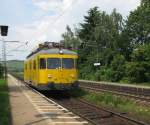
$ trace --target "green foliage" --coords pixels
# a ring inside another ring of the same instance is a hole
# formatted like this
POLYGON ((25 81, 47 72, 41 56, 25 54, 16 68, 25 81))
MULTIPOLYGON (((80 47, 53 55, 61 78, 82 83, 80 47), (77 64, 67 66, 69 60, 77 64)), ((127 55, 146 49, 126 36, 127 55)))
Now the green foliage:
POLYGON ((24 62, 19 60, 9 60, 11 61, 7 61, 7 63, 8 71, 13 72, 23 72, 24 64, 24 62))
POLYGON ((132 62, 133 61, 139 61, 137 62, 142 61, 150 61, 150 44, 145 44, 147 45, 142 45, 138 47, 135 49, 134 50, 131 55, 132 62))
POLYGON ((77 50, 79 56, 78 65, 79 70, 81 79, 96 80, 103 80, 117 82, 115 81, 120 81, 125 78, 131 82, 149 82, 150 80, 149 61, 150 63, 150 22, 150 4, 149 0, 141 0, 141 4, 136 10, 132 11, 126 21, 123 19, 121 14, 116 11, 116 9, 113 10, 112 13, 108 14, 104 11, 100 11, 98 7, 91 8, 88 12, 86 16, 84 16, 84 21, 76 28, 74 33, 67 25, 67 31, 63 34, 63 38, 67 46, 71 45, 71 46, 77 50), (97 62, 101 62, 101 66, 96 68, 93 64, 97 62))
POLYGON ((143 82, 147 82, 147 75, 149 74, 146 74, 150 71, 146 72, 149 68, 150 70, 150 64, 146 62, 140 62, 142 63, 138 62, 129 62, 128 64, 127 62, 126 69, 126 74, 129 79, 130 82, 134 82, 138 83, 143 82))
POLYGON ((118 55, 114 56, 114 58, 112 62, 111 63, 112 72, 114 72, 112 74, 111 81, 118 81, 122 79, 125 74, 125 59, 123 55, 116 54, 118 55))
POLYGON ((6 82, 2 79, 0 79, 0 117, 1 115, 0 120, 0 125, 9 125, 10 123, 10 118, 9 120, 10 116, 10 112, 9 97, 8 88, 6 82))
POLYGON ((92 79, 94 78, 96 80, 111 80, 110 76, 113 74, 111 67, 109 70, 109 68, 102 70, 97 67, 95 68, 93 65, 93 63, 98 62, 100 61, 102 66, 106 66, 105 67, 110 65, 115 53, 120 50, 119 45, 119 39, 120 35, 119 35, 123 28, 122 29, 123 23, 122 17, 119 13, 118 14, 114 8, 114 10, 111 15, 109 15, 104 12, 100 12, 97 7, 93 8, 88 11, 88 16, 85 16, 85 22, 81 24, 81 28, 78 31, 78 35, 82 41, 84 41, 83 45, 79 51, 80 60, 79 58, 79 64, 83 64, 83 63, 87 65, 90 64, 91 66, 91 68, 86 68, 88 69, 92 69, 92 72, 91 70, 93 76, 92 79))
POLYGON ((125 73, 125 59, 123 55, 121 55, 117 54, 117 56, 116 54, 111 62, 110 66, 105 66, 101 67, 99 71, 95 73, 97 74, 94 75, 98 76, 100 76, 95 78, 97 78, 96 80, 108 81, 112 81, 115 82, 120 80, 124 77, 125 73), (97 75, 98 74, 100 75, 97 75))
POLYGON ((143 46, 140 46, 134 50, 132 54, 131 53, 131 58, 132 62, 128 62, 126 66, 126 71, 127 77, 128 77, 130 82, 150 82, 150 53, 149 55, 150 51, 150 44, 147 44, 143 46))
POLYGON ((98 105, 102 105, 107 106, 105 105, 115 108, 119 108, 119 106, 123 105, 125 106, 129 104, 133 104, 132 103, 129 99, 123 98, 119 98, 121 97, 117 96, 107 93, 88 93, 90 94, 86 94, 84 97, 85 99, 98 105))
POLYGON ((80 43, 81 42, 79 38, 74 35, 76 34, 74 34, 69 26, 67 26, 66 29, 67 31, 63 34, 62 35, 62 36, 64 40, 63 41, 66 48, 69 48, 70 47, 76 50, 77 50, 80 43))
POLYGON ((4 70, 2 64, 0 62, 0 78, 4 77, 3 76, 4 70))
POLYGON ((100 80, 105 81, 111 81, 111 80, 113 73, 112 69, 110 68, 105 67, 101 67, 100 71, 99 69, 100 80))
POLYGON ((150 32, 150 22, 149 24, 150 20, 150 1, 148 0, 142 0, 141 3, 141 4, 137 9, 130 13, 129 17, 127 21, 126 27, 125 31, 126 29, 126 34, 128 35, 128 39, 132 45, 133 47, 138 45, 142 45, 149 42, 150 38, 149 34, 150 32))
POLYGON ((98 93, 92 92, 88 92, 83 96, 82 97, 82 98, 89 102, 99 106, 110 107, 111 109, 118 110, 118 109, 123 112, 127 112, 131 115, 134 115, 136 117, 141 119, 141 118, 145 120, 145 121, 148 120, 149 122, 150 112, 150 108, 146 106, 141 106, 135 103, 135 101, 133 101, 127 98, 114 95, 115 94, 107 93, 98 93))

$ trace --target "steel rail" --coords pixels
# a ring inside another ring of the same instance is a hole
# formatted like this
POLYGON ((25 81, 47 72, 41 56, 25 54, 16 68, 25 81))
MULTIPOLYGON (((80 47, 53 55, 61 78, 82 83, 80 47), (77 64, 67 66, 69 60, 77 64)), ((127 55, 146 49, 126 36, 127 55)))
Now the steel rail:
POLYGON ((134 93, 134 95, 138 95, 148 97, 150 97, 150 87, 141 87, 137 86, 125 85, 119 84, 113 83, 115 84, 110 83, 112 84, 106 82, 102 82, 90 81, 84 80, 80 80, 78 81, 80 85, 88 86, 92 86, 96 88, 97 88, 97 87, 102 89, 114 91, 118 92, 129 93, 133 95, 134 93))
POLYGON ((142 121, 139 121, 135 119, 127 117, 128 116, 121 115, 121 113, 117 113, 113 111, 99 107, 88 102, 84 100, 79 99, 81 100, 80 101, 94 107, 98 109, 100 109, 107 112, 111 113, 119 117, 130 121, 139 125, 150 125, 142 121))
POLYGON ((114 94, 128 97, 141 100, 143 101, 150 102, 150 98, 145 97, 141 96, 139 96, 132 94, 133 95, 121 92, 117 92, 109 90, 97 88, 84 86, 85 85, 80 85, 81 88, 94 91, 99 92, 105 92, 114 94))

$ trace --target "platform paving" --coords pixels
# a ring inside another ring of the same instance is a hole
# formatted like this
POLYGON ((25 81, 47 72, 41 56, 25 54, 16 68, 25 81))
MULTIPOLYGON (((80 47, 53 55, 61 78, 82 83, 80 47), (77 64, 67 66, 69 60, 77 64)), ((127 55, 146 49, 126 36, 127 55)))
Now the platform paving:
POLYGON ((41 117, 39 117, 39 114, 33 106, 29 101, 26 96, 22 93, 22 90, 16 85, 18 84, 13 83, 13 81, 11 77, 8 78, 8 83, 10 94, 11 113, 12 119, 12 125, 49 125, 47 124, 51 121, 47 121, 49 120, 41 117))
MULTIPOLYGON (((87 124, 87 122, 81 122, 73 118, 77 117, 79 116, 75 116, 71 117, 66 114, 63 114, 63 112, 61 112, 61 110, 55 111, 55 107, 52 107, 54 106, 49 104, 45 102, 44 101, 42 106, 45 104, 52 109, 47 109, 47 107, 43 107, 38 106, 38 98, 41 98, 37 96, 37 102, 34 98, 34 101, 32 101, 32 97, 34 94, 25 86, 20 87, 19 85, 19 81, 18 81, 13 77, 9 75, 8 79, 8 83, 10 96, 11 114, 12 118, 12 125, 57 125, 55 124, 63 125, 67 125, 65 124, 71 125, 75 124, 80 125, 87 124), (59 118, 58 116, 56 119, 53 115, 52 119, 50 116, 46 117, 42 117, 44 116, 40 114, 43 113, 54 114, 59 113, 59 118), (32 95, 30 99, 28 96, 27 98, 26 93, 29 95, 33 94, 32 95), (72 119, 69 121, 67 121, 64 119, 68 118, 72 119), (42 110, 42 112, 40 112, 38 111, 42 110), (60 115, 59 111, 60 112, 62 113, 60 115), (40 107, 40 110, 38 108, 40 107), (47 111, 44 111, 45 110, 47 111)), ((70 113, 72 114, 71 111, 70 113)))

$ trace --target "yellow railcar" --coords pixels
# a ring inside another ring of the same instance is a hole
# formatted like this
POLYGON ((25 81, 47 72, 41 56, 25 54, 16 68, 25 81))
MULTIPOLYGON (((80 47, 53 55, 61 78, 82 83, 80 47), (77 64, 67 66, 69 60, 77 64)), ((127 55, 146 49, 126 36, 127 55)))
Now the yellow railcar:
POLYGON ((77 53, 67 49, 53 48, 48 48, 46 49, 42 49, 34 52, 30 54, 27 58, 24 63, 24 80, 37 88, 43 90, 48 90, 55 89, 59 90, 59 89, 63 90, 64 89, 68 89, 73 88, 78 86, 77 79, 78 81, 78 71, 76 67, 76 64, 78 56, 77 53))

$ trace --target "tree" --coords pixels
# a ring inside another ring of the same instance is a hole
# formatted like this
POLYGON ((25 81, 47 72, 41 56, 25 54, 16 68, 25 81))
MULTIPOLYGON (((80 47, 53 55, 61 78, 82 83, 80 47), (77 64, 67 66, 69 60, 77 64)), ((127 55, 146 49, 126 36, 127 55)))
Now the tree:
POLYGON ((125 76, 132 82, 146 82, 150 81, 150 43, 149 45, 150 39, 150 4, 149 0, 141 0, 141 4, 136 10, 132 11, 126 21, 121 17, 123 16, 114 9, 110 15, 103 11, 100 11, 98 7, 91 8, 88 12, 86 16, 84 16, 84 21, 78 26, 74 33, 68 26, 66 31, 63 35, 64 40, 67 46, 71 46, 78 49, 78 53, 79 57, 78 64, 80 71, 80 78, 85 79, 99 80, 120 81, 125 76), (92 63, 100 62, 102 66, 98 67, 94 67, 92 63))
POLYGON ((97 50, 100 45, 98 45, 98 40, 96 35, 99 35, 99 28, 97 28, 97 27, 100 22, 101 18, 101 14, 98 9, 98 7, 95 7, 93 8, 88 11, 88 15, 86 16, 84 16, 84 22, 82 23, 80 23, 80 27, 77 30, 77 35, 82 42, 80 47, 79 48, 79 53, 78 53, 80 57, 78 62, 82 65, 83 64, 87 64, 88 69, 94 70, 93 65, 94 62, 97 57, 96 58, 97 54, 97 50))
POLYGON ((126 74, 129 79, 130 82, 149 82, 150 80, 150 44, 147 44, 143 46, 144 45, 142 45, 135 49, 134 50, 131 55, 131 62, 128 62, 126 66, 126 74))
MULTIPOLYGON (((110 15, 106 14, 106 12, 98 10, 98 7, 94 7, 89 10, 87 15, 85 16, 84 17, 84 22, 80 23, 80 27, 76 29, 76 33, 73 33, 71 29, 67 25, 67 32, 66 32, 62 35, 66 46, 72 46, 74 42, 72 41, 80 41, 81 45, 79 43, 79 49, 78 53, 80 58, 79 59, 79 64, 80 72, 83 73, 82 70, 88 73, 86 74, 90 76, 90 74, 84 69, 89 69, 91 73, 95 72, 100 69, 98 69, 93 66, 93 63, 98 62, 99 62, 104 66, 109 66, 111 63, 115 54, 119 52, 120 53, 121 48, 120 35, 122 33, 123 27, 123 19, 121 15, 122 14, 117 13, 115 8, 113 11, 110 15), (82 67, 85 66, 85 68, 82 67)), ((84 76, 86 75, 81 75, 84 76)))
MULTIPOLYGON (((98 50, 100 54, 99 55, 103 52, 104 48, 107 48, 112 50, 113 51, 120 51, 120 44, 121 46, 120 39, 120 35, 122 31, 123 27, 123 20, 121 14, 117 13, 115 9, 113 11, 111 15, 106 14, 103 10, 102 12, 98 10, 98 7, 94 7, 88 11, 88 15, 84 17, 84 23, 80 24, 81 26, 79 30, 78 31, 78 35, 83 42, 83 45, 81 49, 81 53, 85 53, 83 57, 85 57, 93 53, 91 50, 95 51, 95 53, 97 53, 98 50)), ((96 55, 98 55, 97 54, 93 54, 96 55)), ((87 60, 86 58, 85 60, 87 60)))
POLYGON ((144 45, 146 43, 150 42, 150 1, 148 0, 142 0, 141 3, 141 5, 135 10, 131 12, 128 18, 126 26, 125 31, 127 35, 125 36, 128 36, 128 39, 133 48, 137 48, 135 47, 139 45, 144 45))
POLYGON ((74 34, 69 26, 67 26, 66 29, 67 31, 63 34, 62 35, 65 47, 67 48, 71 47, 75 50, 77 50, 79 45, 80 45, 80 41, 81 42, 79 38, 74 35, 76 34, 74 34))
POLYGON ((0 62, 0 78, 4 77, 3 76, 4 70, 3 71, 3 67, 0 62))
POLYGON ((115 82, 120 80, 124 77, 125 73, 125 63, 126 61, 123 55, 118 54, 116 55, 115 55, 112 62, 111 61, 111 66, 112 72, 111 81, 115 81, 115 82))

